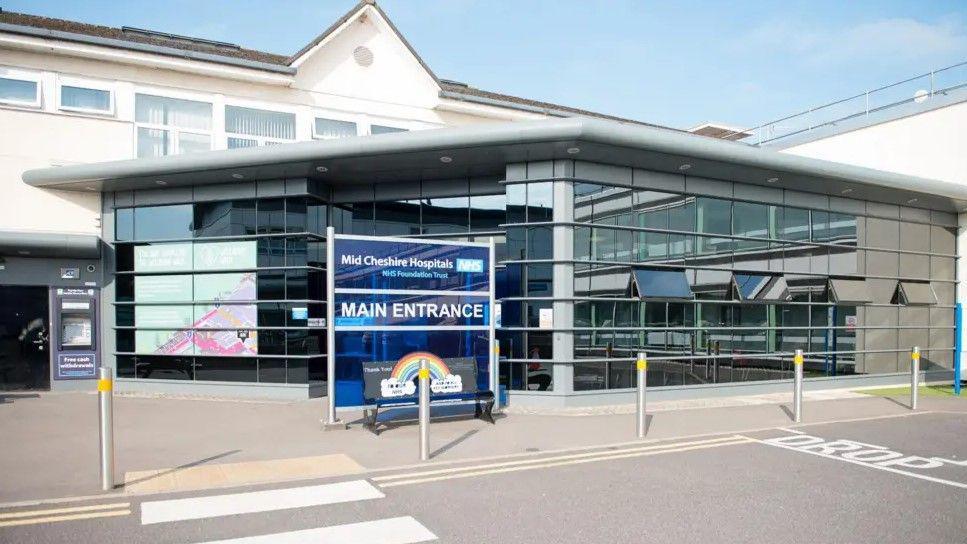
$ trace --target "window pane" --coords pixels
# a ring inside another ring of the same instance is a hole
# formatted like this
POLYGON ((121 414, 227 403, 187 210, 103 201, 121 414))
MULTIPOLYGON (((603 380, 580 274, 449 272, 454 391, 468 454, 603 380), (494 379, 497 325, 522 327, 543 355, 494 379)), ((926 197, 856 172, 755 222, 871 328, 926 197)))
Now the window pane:
POLYGON ((60 89, 61 92, 60 97, 62 107, 84 109, 108 112, 111 108, 111 92, 107 90, 78 87, 62 85, 60 89))
POLYGON ((262 234, 281 233, 285 232, 285 226, 284 199, 266 199, 258 201, 257 205, 258 213, 258 222, 257 233, 262 234))
POLYGON ((120 208, 115 210, 115 240, 120 241, 130 240, 134 239, 133 208, 120 208))
MULTIPOLYGON (((734 202, 733 224, 732 231, 734 235, 758 238, 770 238, 770 206, 743 202, 734 202)), ((768 247, 768 242, 745 240, 737 240, 735 249, 753 249, 763 247, 768 247)))
POLYGON ((192 228, 193 214, 191 205, 175 205, 171 206, 163 206, 141 207, 134 209, 134 232, 136 240, 169 239, 180 239, 192 237, 192 228))
POLYGON ((424 234, 434 234, 467 232, 469 228, 469 197, 458 197, 432 198, 425 199, 422 211, 424 234))
POLYGON ((137 122, 171 126, 194 129, 211 130, 212 104, 202 102, 143 94, 136 94, 136 113, 135 118, 137 122))
POLYGON ((337 138, 352 137, 357 135, 357 126, 354 122, 334 120, 323 118, 315 118, 315 124, 314 128, 316 137, 320 138, 329 139, 337 138))
POLYGON ((505 194, 496 194, 492 195, 476 195, 470 197, 470 227, 472 231, 483 231, 498 230, 500 224, 504 223, 506 215, 506 198, 505 194))
POLYGON ((385 134, 390 133, 405 132, 409 130, 407 129, 387 126, 377 125, 371 125, 371 134, 385 134))
POLYGON ((638 296, 642 298, 675 298, 692 299, 693 295, 687 281, 685 272, 681 270, 661 270, 635 269, 633 276, 638 296))
POLYGON ((411 235, 420 234, 420 211, 421 205, 419 200, 399 200, 401 201, 375 202, 375 232, 378 236, 383 235, 387 236, 398 235, 411 235))
POLYGON ((262 110, 228 105, 225 109, 225 132, 244 134, 290 140, 295 139, 295 115, 291 113, 262 110))
POLYGON ((6 78, 0 78, 0 100, 20 102, 28 102, 32 103, 37 101, 38 87, 38 82, 6 78))
POLYGON ((170 132, 166 130, 138 127, 137 157, 142 158, 159 157, 167 155, 169 147, 170 132))
POLYGON ((255 201, 251 200, 199 203, 194 204, 194 228, 196 237, 248 235, 255 233, 255 201))
POLYGON ((783 208, 782 227, 780 231, 780 237, 785 240, 809 240, 810 223, 808 210, 796 208, 783 208))
POLYGON ((528 222, 544 222, 553 220, 552 208, 553 206, 553 182, 543 182, 539 183, 528 184, 527 189, 527 194, 528 222))
POLYGON ((228 137, 227 140, 227 148, 232 149, 252 147, 258 147, 258 141, 253 139, 240 138, 232 137, 228 137))
POLYGON ((188 133, 183 132, 179 134, 178 145, 178 153, 181 154, 207 151, 211 150, 211 138, 209 135, 188 133))

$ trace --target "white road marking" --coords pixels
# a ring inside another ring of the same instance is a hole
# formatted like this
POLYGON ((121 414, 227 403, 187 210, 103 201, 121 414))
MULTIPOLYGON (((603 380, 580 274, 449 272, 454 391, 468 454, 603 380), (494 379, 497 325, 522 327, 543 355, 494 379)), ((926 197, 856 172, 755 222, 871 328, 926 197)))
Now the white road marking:
POLYGON ((415 519, 409 516, 408 516, 304 530, 208 542, 203 544, 407 544, 437 540, 436 536, 415 519))
POLYGON ((116 503, 89 505, 74 507, 59 508, 16 512, 0 513, 0 520, 44 516, 48 516, 58 514, 64 514, 96 511, 100 510, 125 509, 131 505, 127 502, 116 503))
MULTIPOLYGON (((615 453, 607 455, 554 462, 549 462, 519 466, 503 466, 499 468, 495 468, 465 472, 459 472, 427 477, 387 482, 379 484, 382 488, 433 482, 446 480, 529 470, 587 463, 599 461, 612 460, 657 455, 661 454, 682 452, 748 443, 750 441, 744 437, 734 436, 730 440, 676 448, 668 448, 650 451, 632 450, 628 453, 615 453)), ((472 469, 478 467, 466 467, 472 469)))
POLYGON ((330 484, 252 492, 161 501, 145 502, 141 505, 141 524, 148 524, 186 520, 315 506, 381 498, 386 496, 364 480, 355 480, 330 484))
POLYGON ((56 522, 81 520, 110 517, 126 516, 131 514, 131 510, 127 509, 115 510, 92 512, 78 513, 55 516, 39 517, 20 519, 14 519, 0 522, 0 527, 6 527, 56 522))
POLYGON ((807 434, 802 431, 796 430, 797 429, 781 428, 781 427, 776 429, 795 434, 807 434))
POLYGON ((781 444, 770 442, 749 437, 745 437, 752 441, 769 446, 821 457, 840 461, 903 475, 923 480, 942 484, 963 489, 967 489, 967 483, 938 478, 894 468, 887 466, 883 466, 859 460, 830 455, 819 452, 806 450, 781 444))

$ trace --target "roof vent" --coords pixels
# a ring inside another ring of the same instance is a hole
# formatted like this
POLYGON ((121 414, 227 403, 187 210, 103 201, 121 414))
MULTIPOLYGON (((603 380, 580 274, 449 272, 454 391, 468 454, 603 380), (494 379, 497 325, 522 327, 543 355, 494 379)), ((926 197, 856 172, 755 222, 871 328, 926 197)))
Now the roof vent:
POLYGON ((357 46, 353 52, 353 57, 356 63, 360 66, 367 67, 373 64, 374 57, 373 53, 367 46, 357 46))

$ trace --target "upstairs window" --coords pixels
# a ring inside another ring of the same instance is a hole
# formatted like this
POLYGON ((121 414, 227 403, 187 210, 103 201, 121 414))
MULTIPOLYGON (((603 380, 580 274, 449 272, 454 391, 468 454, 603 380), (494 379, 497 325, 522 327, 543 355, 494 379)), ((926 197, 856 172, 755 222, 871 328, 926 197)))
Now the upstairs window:
POLYGON ((136 93, 135 120, 137 127, 137 154, 139 158, 164 156, 211 150, 212 104, 198 101, 151 95, 136 93))
POLYGON ((317 139, 336 139, 357 136, 358 132, 357 124, 353 122, 316 117, 314 121, 314 128, 313 137, 317 139))
POLYGON ((4 69, 0 68, 0 104, 30 107, 41 107, 41 88, 38 74, 17 70, 4 69))
POLYGON ((103 115, 112 115, 114 111, 114 98, 113 91, 110 85, 100 83, 77 81, 69 79, 61 79, 59 90, 59 102, 58 106, 60 110, 103 115))
POLYGON ((291 113, 270 111, 229 105, 225 109, 225 129, 228 139, 228 148, 254 147, 282 143, 295 140, 296 125, 295 114, 291 113))
POLYGON ((383 134, 402 132, 408 131, 408 129, 374 124, 370 128, 370 133, 374 135, 383 134))

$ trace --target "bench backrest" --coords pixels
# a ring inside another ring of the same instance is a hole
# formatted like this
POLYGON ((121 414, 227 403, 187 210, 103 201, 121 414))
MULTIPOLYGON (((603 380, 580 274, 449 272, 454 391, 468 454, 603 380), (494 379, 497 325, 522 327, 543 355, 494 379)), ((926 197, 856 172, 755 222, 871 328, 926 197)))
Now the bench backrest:
MULTIPOLYGON (((364 386, 363 399, 368 404, 418 402, 417 364, 401 365, 400 360, 420 360, 419 356, 413 358, 409 355, 399 360, 362 362, 362 370, 364 386)), ((439 359, 432 355, 427 356, 434 363, 430 365, 431 381, 431 401, 475 395, 478 391, 477 383, 478 371, 477 363, 474 357, 439 359)))

